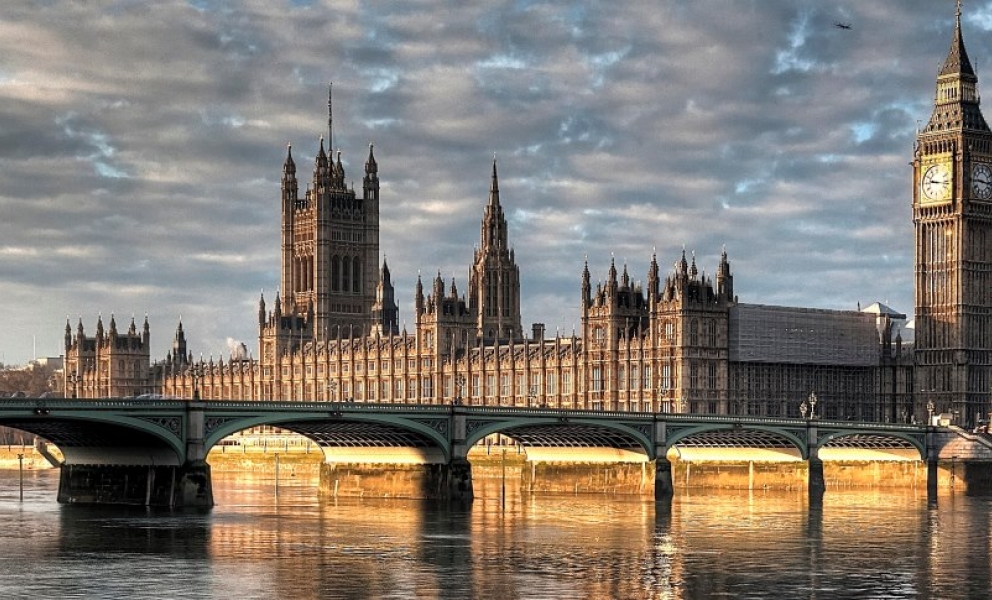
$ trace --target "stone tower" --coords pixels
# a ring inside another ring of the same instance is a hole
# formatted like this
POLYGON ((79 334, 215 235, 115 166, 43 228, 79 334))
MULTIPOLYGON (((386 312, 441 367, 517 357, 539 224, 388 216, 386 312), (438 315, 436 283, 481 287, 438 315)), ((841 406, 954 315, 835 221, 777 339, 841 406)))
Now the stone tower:
MULTIPOLYGON (((325 152, 324 141, 321 137, 311 180, 304 195, 300 196, 295 163, 289 148, 283 168, 281 195, 281 276, 280 291, 282 315, 300 317, 306 322, 305 331, 296 333, 293 337, 323 341, 336 338, 338 329, 343 336, 368 334, 372 328, 372 317, 378 280, 379 228, 379 188, 378 171, 371 144, 366 162, 361 197, 357 196, 354 187, 348 185, 340 151, 334 156, 325 152)), ((329 129, 332 123, 329 92, 329 129)))
POLYGON ((395 292, 391 280, 390 272, 387 264, 384 259, 380 273, 379 282, 376 289, 376 299, 372 311, 372 333, 382 336, 395 335, 399 334, 399 310, 395 300, 395 292))
POLYGON ((513 250, 508 246, 507 225, 500 202, 496 162, 494 158, 489 199, 482 219, 480 245, 475 253, 474 261, 469 274, 469 295, 470 309, 476 313, 478 336, 486 341, 504 341, 522 338, 520 307, 520 277, 513 250))
POLYGON ((140 333, 133 318, 126 332, 119 333, 115 318, 111 316, 108 329, 104 328, 102 318, 98 319, 95 337, 86 336, 81 319, 74 337, 67 320, 64 335, 66 396, 74 398, 114 398, 139 396, 153 392, 149 372, 149 354, 150 328, 146 317, 140 333))
POLYGON ((976 77, 962 39, 960 1, 958 5, 951 48, 937 77, 934 110, 927 125, 917 136, 913 168, 913 215, 915 234, 915 303, 916 325, 915 360, 917 365, 914 380, 917 415, 927 415, 926 403, 932 402, 935 412, 953 413, 959 424, 972 425, 980 418, 987 418, 992 370, 992 193, 992 134, 981 112, 976 77))

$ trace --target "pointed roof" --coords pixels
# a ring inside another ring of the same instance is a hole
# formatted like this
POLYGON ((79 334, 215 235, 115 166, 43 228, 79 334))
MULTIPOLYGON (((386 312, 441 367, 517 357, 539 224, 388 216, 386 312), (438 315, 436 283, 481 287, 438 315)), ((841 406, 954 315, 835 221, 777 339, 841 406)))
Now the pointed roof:
POLYGON ((494 156, 492 170, 490 194, 489 195, 489 206, 499 206, 499 193, 497 169, 497 163, 495 155, 494 156))
POLYGON ((923 132, 929 134, 944 134, 945 132, 966 130, 982 132, 991 132, 979 108, 980 98, 977 92, 977 77, 966 52, 961 31, 961 6, 958 0, 952 42, 946 59, 938 75, 933 112, 923 132))
POLYGON ((290 171, 295 172, 295 163, 292 156, 292 148, 291 143, 287 143, 287 156, 284 165, 284 169, 288 172, 290 171))
POLYGON ((317 156, 315 160, 317 164, 327 164, 327 154, 324 147, 324 137, 320 135, 319 144, 319 151, 317 156))
POLYGON ((368 158, 365 165, 366 173, 377 173, 377 164, 376 160, 374 156, 374 145, 370 141, 369 148, 369 153, 368 158))
POLYGON ((971 64, 964 45, 961 30, 961 2, 958 0, 956 9, 954 34, 948 55, 940 72, 938 77, 948 75, 969 75, 974 77, 975 73, 971 64))
POLYGON ((894 309, 880 302, 875 302, 870 305, 861 309, 861 312, 879 315, 886 315, 895 319, 906 319, 906 315, 897 311, 894 309))

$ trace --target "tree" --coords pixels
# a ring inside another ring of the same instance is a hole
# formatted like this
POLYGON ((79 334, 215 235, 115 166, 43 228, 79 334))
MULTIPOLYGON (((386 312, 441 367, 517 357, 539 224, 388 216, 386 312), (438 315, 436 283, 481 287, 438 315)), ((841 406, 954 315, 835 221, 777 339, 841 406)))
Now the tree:
MULTIPOLYGON (((0 364, 0 395, 9 395, 14 393, 21 392, 30 397, 38 397, 47 392, 53 391, 51 384, 56 371, 53 367, 36 363, 32 363, 25 367, 11 367, 0 364)), ((28 445, 33 443, 33 435, 19 430, 6 427, 0 427, 0 445, 28 445)))

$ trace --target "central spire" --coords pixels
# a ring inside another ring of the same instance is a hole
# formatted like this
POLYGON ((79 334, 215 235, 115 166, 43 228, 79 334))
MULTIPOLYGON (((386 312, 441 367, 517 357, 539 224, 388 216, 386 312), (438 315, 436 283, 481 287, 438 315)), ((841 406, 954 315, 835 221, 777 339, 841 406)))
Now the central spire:
POLYGON ((508 243, 507 222, 500 203, 496 158, 494 154, 488 204, 485 208, 481 226, 480 244, 475 253, 475 259, 469 275, 469 303, 476 316, 478 337, 487 341, 520 339, 523 335, 520 323, 519 271, 515 263, 514 254, 508 243))
POLYGON ((496 155, 494 154, 492 169, 491 184, 489 196, 489 206, 494 207, 499 205, 499 193, 497 169, 497 164, 496 155))

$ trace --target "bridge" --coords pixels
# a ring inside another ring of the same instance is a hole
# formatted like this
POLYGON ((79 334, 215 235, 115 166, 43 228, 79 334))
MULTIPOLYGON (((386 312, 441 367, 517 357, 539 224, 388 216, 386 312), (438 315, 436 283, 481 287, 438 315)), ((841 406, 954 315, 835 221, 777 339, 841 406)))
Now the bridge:
MULTIPOLYGON (((328 465, 370 464, 381 470, 403 469, 413 489, 413 496, 471 500, 473 492, 469 449, 492 434, 503 434, 531 454, 550 449, 606 452, 615 461, 653 465, 654 498, 669 499, 674 491, 670 452, 698 448, 769 449, 789 451, 807 465, 809 497, 821 497, 826 488, 821 451, 842 447, 908 452, 926 464, 928 493, 935 499, 941 450, 958 437, 946 428, 911 425, 762 417, 616 412, 485 406, 269 401, 203 401, 120 399, 85 400, 21 398, 0 400, 0 425, 16 428, 49 440, 63 452, 58 500, 65 503, 123 503, 165 506, 212 506, 213 500, 207 453, 225 437, 251 427, 269 425, 302 434, 321 447, 328 465)), ((974 454, 976 459, 992 461, 992 444, 984 442, 987 452, 974 454)))

